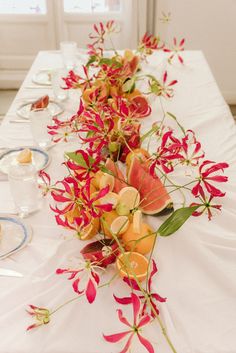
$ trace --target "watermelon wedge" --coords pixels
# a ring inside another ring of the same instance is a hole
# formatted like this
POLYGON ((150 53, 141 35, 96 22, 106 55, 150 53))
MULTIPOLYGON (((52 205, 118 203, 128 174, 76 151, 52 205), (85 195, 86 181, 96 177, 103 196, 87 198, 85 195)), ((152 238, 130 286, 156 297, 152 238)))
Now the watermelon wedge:
POLYGON ((33 103, 32 102, 31 109, 32 110, 34 110, 47 108, 47 107, 49 103, 49 97, 50 96, 46 95, 42 97, 41 97, 33 103))
POLYGON ((127 186, 127 184, 125 181, 124 175, 123 174, 119 168, 114 161, 109 158, 108 158, 105 165, 108 170, 111 171, 115 178, 115 182, 113 190, 113 192, 117 193, 123 188, 127 186))
POLYGON ((157 214, 161 214, 165 213, 164 211, 173 211, 173 204, 171 199, 166 189, 159 178, 157 177, 154 178, 149 172, 147 165, 137 157, 134 157, 131 162, 131 164, 128 173, 128 183, 134 187, 139 190, 141 202, 140 203, 140 208, 143 213, 152 215, 157 214))

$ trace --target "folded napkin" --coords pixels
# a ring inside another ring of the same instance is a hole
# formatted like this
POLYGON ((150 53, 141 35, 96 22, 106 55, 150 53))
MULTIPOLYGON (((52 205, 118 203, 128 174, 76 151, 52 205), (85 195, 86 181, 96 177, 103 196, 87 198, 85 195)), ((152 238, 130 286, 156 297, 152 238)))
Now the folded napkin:
POLYGON ((18 125, 14 124, 14 128, 11 124, 4 124, 0 126, 0 148, 12 148, 22 146, 33 145, 33 140, 29 125, 23 124, 23 126, 19 124, 18 125))

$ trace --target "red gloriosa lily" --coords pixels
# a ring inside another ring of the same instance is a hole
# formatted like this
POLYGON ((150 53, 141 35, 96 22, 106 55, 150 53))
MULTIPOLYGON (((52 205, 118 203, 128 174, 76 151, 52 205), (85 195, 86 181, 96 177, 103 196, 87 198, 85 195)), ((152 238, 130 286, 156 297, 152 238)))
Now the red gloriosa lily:
MULTIPOLYGON (((154 260, 152 260, 152 270, 149 276, 148 282, 147 289, 144 289, 144 291, 148 297, 150 301, 151 302, 147 302, 147 300, 144 295, 139 295, 139 297, 143 302, 142 314, 144 315, 147 311, 150 305, 151 305, 150 309, 150 313, 153 318, 155 318, 157 314, 158 315, 159 315, 159 311, 157 307, 157 302, 166 302, 166 298, 161 297, 161 296, 152 290, 152 279, 153 277, 158 271, 156 264, 154 260)), ((124 280, 133 290, 141 292, 141 290, 139 286, 135 280, 127 277, 125 277, 124 280)), ((126 297, 120 298, 114 295, 115 300, 119 303, 124 305, 131 304, 132 300, 131 297, 126 297)))
POLYGON ((193 196, 198 196, 204 193, 203 190, 203 185, 207 191, 211 196, 218 197, 223 197, 225 194, 210 183, 211 182, 227 182, 228 178, 227 176, 218 175, 214 174, 220 170, 224 173, 224 169, 229 167, 229 166, 226 162, 220 163, 216 163, 212 161, 206 160, 200 165, 199 170, 199 176, 197 184, 193 187, 192 192, 193 196), (208 166, 211 165, 210 167, 208 166))
POLYGON ((78 264, 74 269, 68 268, 70 269, 62 269, 60 268, 56 270, 56 274, 69 274, 68 280, 74 280, 72 285, 75 292, 80 295, 85 294, 87 299, 89 303, 93 303, 96 297, 97 291, 97 287, 100 281, 100 278, 97 272, 98 269, 102 268, 86 259, 86 261, 79 259, 78 264), (84 287, 81 289, 78 287, 80 286, 84 287))
POLYGON ((26 310, 28 313, 30 315, 34 317, 35 317, 36 321, 35 323, 27 327, 27 331, 49 323, 50 321, 50 312, 48 309, 36 306, 31 304, 32 305, 29 305, 30 310, 26 310))
POLYGON ((139 298, 136 294, 132 293, 131 298, 133 309, 133 324, 129 323, 129 322, 123 315, 122 310, 118 309, 117 311, 119 320, 128 327, 128 330, 119 333, 108 335, 102 335, 107 342, 114 343, 118 342, 128 336, 128 340, 125 345, 124 349, 119 353, 126 353, 129 349, 131 345, 133 339, 136 334, 140 342, 146 349, 150 353, 154 353, 154 349, 151 343, 140 334, 142 328, 151 322, 151 318, 148 314, 142 315, 141 312, 141 303, 139 298))

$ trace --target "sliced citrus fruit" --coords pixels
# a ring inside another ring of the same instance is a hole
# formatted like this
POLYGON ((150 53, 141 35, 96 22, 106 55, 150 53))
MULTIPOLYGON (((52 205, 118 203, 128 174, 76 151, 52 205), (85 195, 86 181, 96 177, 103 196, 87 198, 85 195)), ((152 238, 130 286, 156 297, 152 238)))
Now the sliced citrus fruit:
POLYGON ((115 219, 114 219, 110 227, 111 233, 116 235, 120 235, 124 233, 128 228, 129 224, 129 218, 126 216, 119 216, 115 219))
POLYGON ((32 161, 32 152, 31 150, 27 148, 28 149, 24 149, 18 154, 17 159, 18 162, 23 164, 24 163, 31 163, 32 161))
POLYGON ((108 192, 110 193, 107 193, 104 197, 99 200, 101 205, 108 204, 112 204, 113 209, 115 209, 117 205, 119 197, 118 194, 117 194, 113 192, 108 192))
POLYGON ((96 172, 93 176, 91 180, 91 184, 98 190, 99 188, 100 180, 102 176, 104 173, 100 170, 96 172))
POLYGON ((100 179, 99 183, 99 187, 100 189, 104 188, 109 185, 110 189, 110 191, 112 191, 114 187, 115 182, 114 177, 113 175, 103 173, 103 174, 100 179))
POLYGON ((148 271, 148 261, 146 257, 136 252, 126 252, 124 253, 119 255, 116 261, 117 267, 119 274, 123 277, 127 277, 133 279, 137 279, 140 281, 142 281, 146 279, 148 271))
POLYGON ((133 187, 126 187, 122 189, 121 189, 119 193, 119 203, 126 205, 130 210, 134 209, 134 208, 138 207, 138 206, 140 202, 140 195, 137 189, 133 187))
POLYGON ((152 249, 154 245, 156 236, 154 231, 153 230, 149 225, 145 223, 141 223, 140 230, 140 232, 136 232, 134 228, 134 223, 131 223, 128 228, 126 232, 122 235, 122 239, 124 243, 125 247, 125 249, 129 251, 133 251, 137 252, 141 254, 145 254, 149 253, 152 249))
POLYGON ((82 240, 86 240, 90 239, 96 235, 99 231, 100 226, 100 222, 99 218, 94 218, 89 225, 88 225, 82 229, 83 230, 79 232, 79 238, 82 240))
POLYGON ((134 213, 133 218, 133 228, 135 232, 135 233, 139 233, 139 234, 141 233, 142 217, 142 212, 139 210, 138 210, 134 213))
POLYGON ((101 218, 101 227, 104 234, 106 236, 110 238, 112 238, 112 234, 110 230, 110 227, 112 223, 118 216, 117 212, 114 210, 113 210, 109 212, 104 212, 101 218))

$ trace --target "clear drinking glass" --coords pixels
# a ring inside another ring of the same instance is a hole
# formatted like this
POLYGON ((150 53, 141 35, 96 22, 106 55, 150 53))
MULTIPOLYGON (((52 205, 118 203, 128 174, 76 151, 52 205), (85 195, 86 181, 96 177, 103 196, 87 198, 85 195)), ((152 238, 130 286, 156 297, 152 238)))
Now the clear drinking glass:
POLYGON ((40 194, 37 181, 37 173, 35 167, 31 163, 27 163, 23 164, 19 163, 10 167, 8 177, 11 191, 14 202, 18 213, 20 217, 24 217, 33 212, 37 211, 40 206, 40 194))
POLYGON ((60 48, 63 60, 64 65, 68 70, 72 70, 75 67, 76 63, 76 57, 77 47, 77 43, 72 41, 64 41, 60 43, 60 48))
POLYGON ((66 100, 68 97, 68 91, 62 88, 65 87, 65 83, 62 78, 67 76, 68 72, 67 70, 63 69, 58 69, 51 72, 51 79, 53 91, 54 96, 55 100, 62 101, 66 100))
POLYGON ((40 148, 46 149, 51 143, 51 137, 48 133, 47 125, 51 125, 52 122, 51 115, 50 111, 46 108, 42 109, 32 110, 30 113, 30 126, 32 135, 34 140, 40 148))

